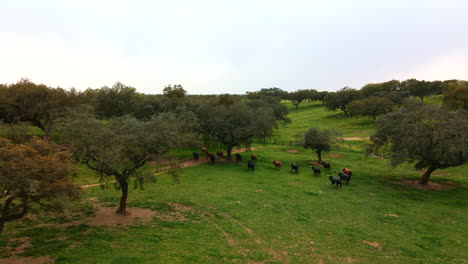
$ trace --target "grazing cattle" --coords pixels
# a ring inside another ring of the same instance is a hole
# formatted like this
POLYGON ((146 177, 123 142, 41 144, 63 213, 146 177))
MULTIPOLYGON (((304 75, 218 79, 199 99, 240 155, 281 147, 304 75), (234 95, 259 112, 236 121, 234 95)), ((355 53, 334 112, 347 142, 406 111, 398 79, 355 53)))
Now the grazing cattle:
POLYGON ((331 185, 336 188, 338 187, 338 184, 342 190, 342 184, 341 180, 330 175, 329 174, 329 178, 331 182, 331 185))
POLYGON ((211 153, 208 153, 208 156, 210 160, 211 164, 214 164, 215 160, 215 156, 211 153))
POLYGON ((282 163, 279 161, 273 161, 273 163, 276 169, 277 167, 278 169, 281 168, 282 163))
POLYGON ((196 152, 191 153, 193 154, 194 161, 195 160, 199 160, 199 154, 196 152))
POLYGON ((253 173, 255 168, 255 164, 251 159, 249 162, 248 160, 247 166, 248 164, 248 169, 252 171, 253 173))
POLYGON ((294 170, 296 174, 298 174, 299 166, 295 163, 291 163, 291 170, 294 170))
POLYGON ((251 160, 256 161, 257 160, 257 156, 252 154, 251 156, 251 160))
POLYGON ((313 166, 311 167, 314 173, 314 176, 320 176, 321 172, 320 168, 313 166))
POLYGON ((238 153, 235 154, 236 160, 237 163, 241 161, 242 160, 242 156, 238 153))
POLYGON ((216 152, 216 153, 218 157, 219 158, 223 158, 224 156, 223 152, 221 151, 220 151, 216 152))
POLYGON ((350 178, 352 175, 352 171, 351 170, 347 168, 343 168, 343 173, 347 174, 350 178))
POLYGON ((321 163, 324 167, 325 171, 330 171, 331 170, 331 166, 330 163, 322 161, 321 163))
POLYGON ((202 147, 201 150, 202 152, 206 154, 208 151, 206 147, 202 147))
POLYGON ((349 175, 342 172, 339 172, 338 175, 340 178, 340 180, 345 181, 346 181, 347 185, 349 182, 351 177, 349 175))

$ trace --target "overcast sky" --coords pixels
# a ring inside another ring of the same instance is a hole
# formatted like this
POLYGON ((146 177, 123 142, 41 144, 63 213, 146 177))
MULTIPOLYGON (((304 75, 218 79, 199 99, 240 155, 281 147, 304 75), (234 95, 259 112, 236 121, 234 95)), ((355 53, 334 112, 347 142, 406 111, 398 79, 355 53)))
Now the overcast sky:
POLYGON ((190 94, 242 93, 267 87, 278 87, 290 91, 309 88, 332 91, 348 86, 359 88, 366 83, 411 78, 430 80, 468 79, 468 0, 336 0, 318 1, 308 0, 260 1, 252 0, 214 1, 198 0, 184 1, 174 0, 156 1, 128 0, 124 1, 76 0, 0 0, 0 83, 13 83, 23 77, 52 86, 83 89, 109 86, 118 81, 136 87, 138 91, 146 93, 160 93, 166 84, 181 84, 190 94))

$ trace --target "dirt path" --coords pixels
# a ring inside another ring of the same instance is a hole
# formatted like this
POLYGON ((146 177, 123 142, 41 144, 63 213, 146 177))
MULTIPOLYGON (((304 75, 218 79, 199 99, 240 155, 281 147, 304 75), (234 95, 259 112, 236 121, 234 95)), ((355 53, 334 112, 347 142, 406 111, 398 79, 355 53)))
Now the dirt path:
POLYGON ((344 138, 340 138, 340 140, 347 141, 354 141, 363 140, 367 140, 371 138, 367 137, 342 137, 344 138))
MULTIPOLYGON (((179 163, 180 168, 183 168, 196 166, 209 162, 210 160, 202 157, 198 160, 189 160, 179 163)), ((164 173, 171 168, 170 166, 166 166, 164 167, 158 168, 158 172, 157 172, 153 175, 159 175, 164 173)), ((81 185, 80 187, 84 189, 101 185, 101 183, 95 183, 97 184, 81 185)), ((245 152, 246 150, 247 149, 243 148, 238 150, 233 150, 232 153, 236 153, 245 152)), ((229 162, 229 161, 225 160, 217 160, 218 164, 220 162, 222 163, 229 162)), ((251 150, 258 150, 255 148, 251 148, 251 150)), ((116 181, 111 181, 114 182, 116 181)))

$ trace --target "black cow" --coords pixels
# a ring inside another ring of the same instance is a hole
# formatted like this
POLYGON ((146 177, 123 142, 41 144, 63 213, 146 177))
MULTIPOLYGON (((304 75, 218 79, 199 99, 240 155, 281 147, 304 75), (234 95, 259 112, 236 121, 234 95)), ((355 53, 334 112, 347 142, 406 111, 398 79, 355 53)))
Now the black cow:
POLYGON ((313 166, 311 167, 314 173, 314 176, 320 176, 321 172, 320 168, 313 166))
POLYGON ((236 160, 236 161, 238 164, 241 160, 242 162, 242 156, 238 153, 235 154, 236 160))
POLYGON ((295 163, 291 163, 291 170, 294 170, 296 174, 298 174, 299 166, 295 163))
POLYGON ((349 183, 351 176, 348 175, 348 174, 341 172, 339 172, 338 175, 340 178, 340 180, 345 181, 346 181, 347 185, 349 183))
POLYGON ((249 160, 247 164, 248 165, 248 169, 252 171, 253 173, 255 168, 255 163, 251 160, 249 160))
POLYGON ((331 170, 331 166, 330 163, 322 161, 321 163, 324 167, 326 172, 327 171, 330 171, 331 170))
POLYGON ((210 160, 211 164, 214 164, 215 160, 215 156, 211 153, 209 153, 208 156, 210 160))
POLYGON ((199 160, 199 154, 197 152, 193 152, 193 156, 194 160, 199 160))
POLYGON ((341 180, 330 175, 329 174, 329 178, 331 182, 331 185, 336 188, 338 187, 338 184, 342 190, 342 182, 341 180))

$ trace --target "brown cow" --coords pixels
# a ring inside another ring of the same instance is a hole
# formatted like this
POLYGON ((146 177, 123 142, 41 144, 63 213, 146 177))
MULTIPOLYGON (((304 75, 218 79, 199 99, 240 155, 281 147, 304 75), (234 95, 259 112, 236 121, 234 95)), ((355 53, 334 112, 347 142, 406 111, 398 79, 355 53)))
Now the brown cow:
POLYGON ((351 176, 352 176, 352 171, 351 170, 347 168, 343 168, 343 172, 348 175, 351 176))
POLYGON ((255 160, 257 160, 257 156, 252 154, 251 156, 251 160, 257 161, 255 160))
POLYGON ((216 153, 218 157, 219 158, 223 158, 224 156, 223 152, 221 151, 220 151, 216 152, 216 153))
POLYGON ((281 168, 282 163, 279 161, 275 161, 277 160, 273 161, 273 163, 276 169, 277 167, 278 169, 281 168))
POLYGON ((206 147, 202 147, 201 150, 202 152, 206 154, 208 151, 206 147))

